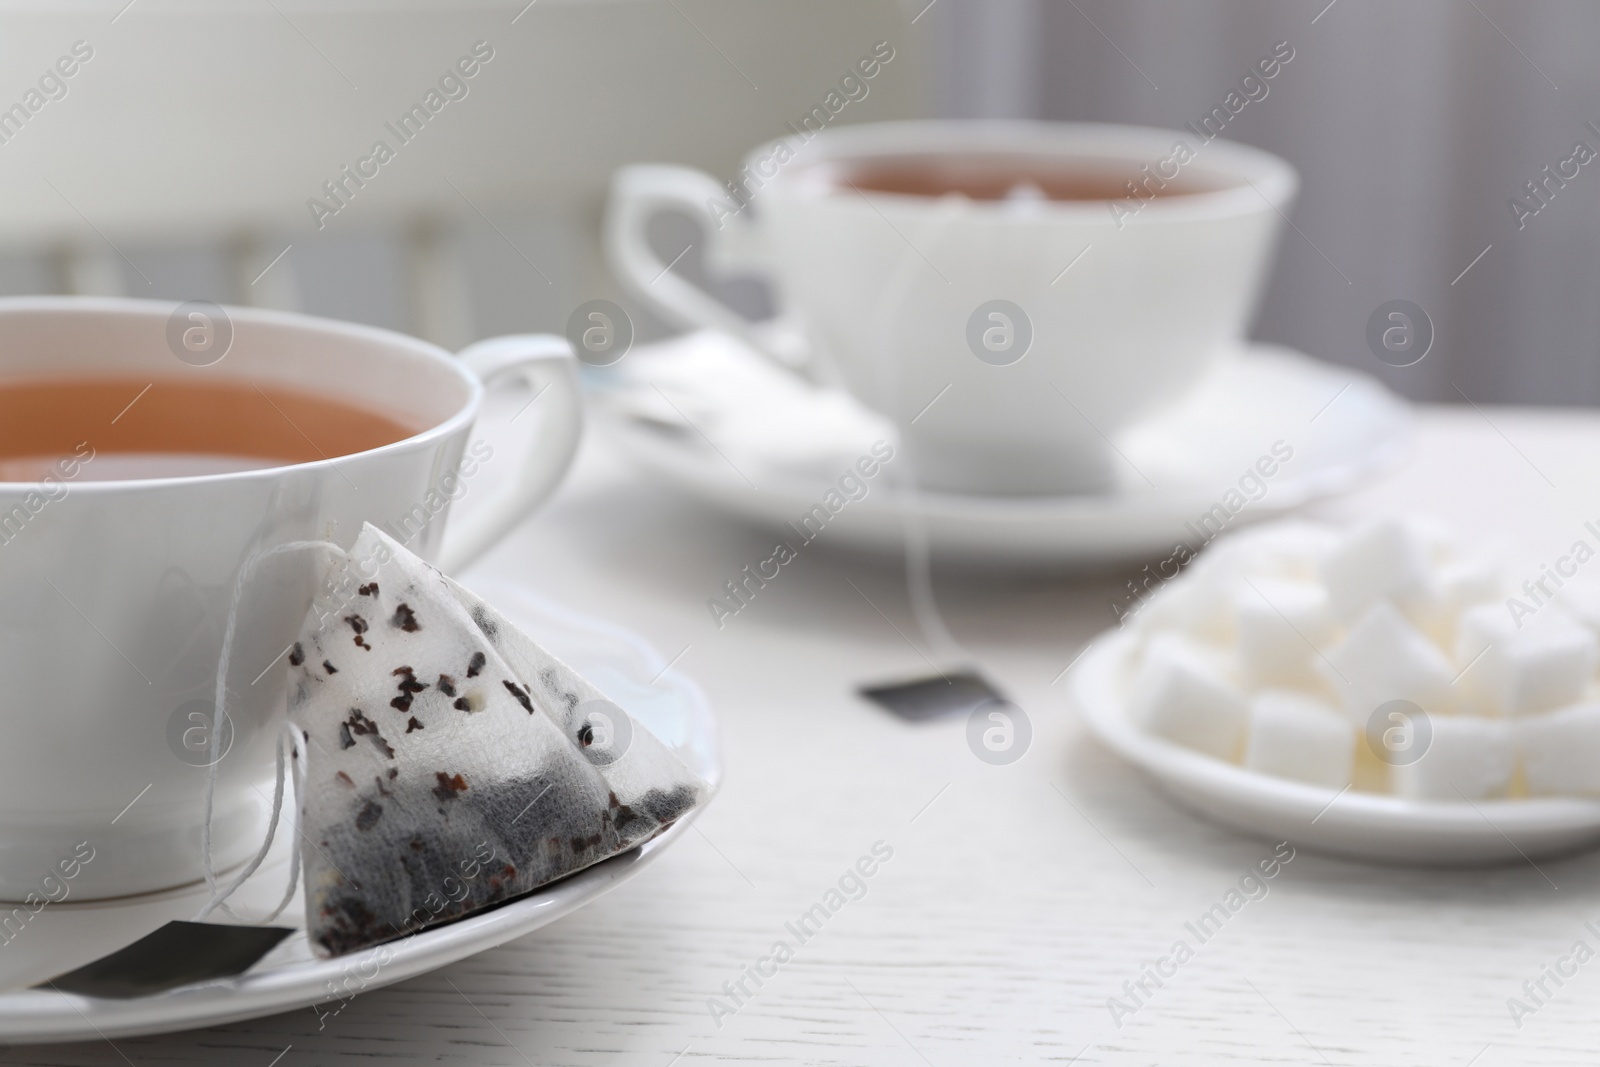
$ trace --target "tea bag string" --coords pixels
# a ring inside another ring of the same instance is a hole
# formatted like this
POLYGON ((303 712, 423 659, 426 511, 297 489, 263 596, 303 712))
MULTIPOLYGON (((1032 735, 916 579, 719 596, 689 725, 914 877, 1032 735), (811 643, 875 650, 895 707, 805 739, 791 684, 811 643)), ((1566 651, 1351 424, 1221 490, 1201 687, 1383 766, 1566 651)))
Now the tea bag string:
MULTIPOLYGON (((299 883, 300 854, 298 849, 291 847, 286 889, 278 904, 265 916, 252 920, 235 912, 225 901, 259 868, 274 841, 277 821, 280 817, 292 819, 297 831, 299 827, 298 815, 292 812, 286 816, 280 816, 284 799, 286 778, 291 779, 294 796, 299 797, 302 791, 304 753, 294 723, 286 721, 281 724, 282 732, 276 746, 276 778, 271 819, 263 843, 254 857, 227 886, 219 892, 213 886, 211 898, 196 915, 194 921, 201 921, 215 909, 240 922, 258 924, 270 923, 284 911, 292 900, 299 883)), ((207 876, 215 877, 208 862, 205 866, 207 876)))
MULTIPOLYGON (((225 901, 257 871, 272 847, 283 808, 286 778, 292 777, 296 796, 300 796, 301 774, 304 750, 291 722, 284 721, 276 749, 275 783, 269 822, 262 842, 255 855, 220 892, 210 842, 223 723, 226 719, 228 675, 244 593, 256 569, 267 560, 293 551, 322 550, 333 554, 338 564, 348 560, 342 548, 330 542, 310 540, 288 542, 275 546, 251 558, 240 570, 232 595, 217 669, 201 838, 202 865, 210 897, 194 919, 198 922, 215 910, 244 921, 225 901), (293 767, 290 773, 286 767, 286 757, 293 767)), ((288 885, 281 901, 269 915, 255 922, 263 923, 273 921, 291 902, 299 879, 299 850, 292 847, 288 885)))
MULTIPOLYGON (((936 659, 946 664, 972 665, 974 658, 951 633, 937 604, 931 572, 931 548, 917 472, 915 451, 908 432, 900 438, 901 451, 891 478, 902 499, 902 541, 909 606, 915 625, 936 659)), ((909 248, 892 273, 880 299, 876 333, 880 347, 888 357, 877 361, 879 393, 896 407, 896 422, 905 426, 905 399, 900 392, 900 364, 890 349, 903 333, 896 326, 900 305, 908 300, 918 277, 928 266, 921 252, 909 248)), ((929 254, 938 248, 971 206, 964 196, 948 195, 940 199, 922 238, 929 254)))

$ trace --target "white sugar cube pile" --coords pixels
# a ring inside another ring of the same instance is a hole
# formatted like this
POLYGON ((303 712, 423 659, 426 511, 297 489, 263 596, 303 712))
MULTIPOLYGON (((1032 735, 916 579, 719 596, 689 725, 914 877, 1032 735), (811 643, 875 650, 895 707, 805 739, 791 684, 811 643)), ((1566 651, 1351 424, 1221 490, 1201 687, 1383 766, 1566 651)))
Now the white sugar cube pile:
POLYGON ((1130 680, 1128 714, 1139 727, 1166 740, 1260 773, 1313 784, 1436 801, 1567 794, 1600 795, 1600 562, 1591 576, 1579 572, 1593 550, 1523 573, 1437 524, 1419 519, 1385 519, 1347 530, 1296 520, 1261 526, 1221 539, 1190 567, 1147 597, 1130 619, 1140 643, 1130 680))

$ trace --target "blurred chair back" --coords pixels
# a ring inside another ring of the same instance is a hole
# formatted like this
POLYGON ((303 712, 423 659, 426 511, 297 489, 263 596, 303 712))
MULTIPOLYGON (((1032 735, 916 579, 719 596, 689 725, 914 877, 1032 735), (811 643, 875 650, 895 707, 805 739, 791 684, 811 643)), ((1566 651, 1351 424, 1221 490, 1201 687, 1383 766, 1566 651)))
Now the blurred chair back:
POLYGON ((649 160, 688 163, 731 178, 745 149, 784 133, 825 101, 856 60, 887 39, 904 59, 837 117, 840 122, 907 117, 921 95, 909 11, 897 0, 550 0, 485 3, 271 0, 118 0, 101 7, 0 4, 0 68, 9 72, 0 117, 0 250, 8 257, 0 288, 207 299, 381 319, 453 348, 488 333, 555 327, 578 302, 615 292, 597 253, 598 218, 608 177, 622 163, 649 160))

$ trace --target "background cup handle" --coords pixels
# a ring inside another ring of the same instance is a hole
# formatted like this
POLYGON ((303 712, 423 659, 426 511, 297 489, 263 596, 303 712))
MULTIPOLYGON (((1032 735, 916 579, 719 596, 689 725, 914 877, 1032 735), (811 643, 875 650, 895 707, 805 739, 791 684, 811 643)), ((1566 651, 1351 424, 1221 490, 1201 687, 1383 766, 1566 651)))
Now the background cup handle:
POLYGON ((450 574, 468 565, 495 544, 553 492, 564 477, 576 453, 582 427, 582 406, 576 359, 566 339, 555 335, 512 335, 480 341, 462 350, 457 357, 489 388, 520 379, 532 390, 540 415, 530 444, 512 476, 513 484, 473 512, 453 519, 447 528, 437 565, 450 574))
POLYGON ((707 263, 715 270, 758 269, 766 264, 758 231, 743 213, 711 212, 710 205, 738 206, 727 190, 709 175, 691 168, 658 164, 640 164, 622 167, 614 174, 604 224, 604 247, 610 267, 628 293, 675 326, 685 329, 709 328, 728 333, 793 369, 794 358, 774 351, 768 339, 752 329, 752 323, 715 298, 670 270, 649 244, 647 227, 653 216, 668 209, 687 213, 703 225, 707 263))

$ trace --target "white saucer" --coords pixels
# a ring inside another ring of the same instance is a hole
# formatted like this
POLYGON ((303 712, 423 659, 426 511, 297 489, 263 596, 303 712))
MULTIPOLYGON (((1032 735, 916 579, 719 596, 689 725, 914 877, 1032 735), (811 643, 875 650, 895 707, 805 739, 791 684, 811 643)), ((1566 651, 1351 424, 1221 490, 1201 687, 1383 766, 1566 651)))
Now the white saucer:
MULTIPOLYGON (((0 949, 0 990, 0 1033, 0 1043, 17 1044, 113 1038, 210 1026, 321 1004, 320 1013, 334 1013, 355 994, 410 978, 512 940, 567 915, 635 875, 686 833, 695 811, 658 838, 507 905, 382 946, 331 960, 314 959, 303 931, 298 930, 241 977, 192 985, 142 999, 110 1000, 25 988, 118 949, 173 919, 191 919, 208 898, 203 885, 118 900, 47 905, 0 949)), ((568 612, 516 587, 487 589, 486 597, 534 637, 579 669, 686 759, 692 768, 715 787, 720 779, 714 720, 704 697, 690 680, 665 668, 665 660, 636 635, 568 612)), ((287 836, 281 834, 273 855, 232 900, 245 915, 265 914, 284 891, 287 836)), ((298 895, 275 925, 303 925, 303 908, 298 895)))
POLYGON ((1525 861, 1576 850, 1600 842, 1600 799, 1549 798, 1455 802, 1420 802, 1314 786, 1263 775, 1148 735, 1127 720, 1123 700, 1139 635, 1119 629, 1100 636, 1070 671, 1069 699, 1097 739, 1144 771, 1181 804, 1242 832, 1336 855, 1386 863, 1433 866, 1495 864, 1525 861))
MULTIPOLYGON (((830 544, 897 551, 903 543, 906 512, 922 515, 936 553, 975 561, 1079 565, 1152 557, 1204 541, 1184 525, 1198 522, 1278 440, 1294 450, 1294 457, 1267 481, 1266 494, 1234 516, 1229 526, 1280 516, 1315 499, 1349 490, 1402 457, 1411 424, 1409 408, 1372 377, 1277 346, 1253 345, 1222 363, 1182 404, 1120 435, 1116 445, 1125 459, 1118 489, 1109 494, 1043 498, 987 497, 921 493, 910 506, 885 473, 878 476, 864 499, 847 503, 817 539, 830 544)), ((701 500, 779 531, 818 505, 848 464, 835 458, 827 471, 801 472, 790 462, 795 442, 772 442, 776 462, 763 467, 748 434, 751 418, 745 412, 736 468, 731 448, 712 445, 697 417, 694 425, 675 425, 602 387, 596 391, 596 411, 614 439, 639 466, 701 500)), ((630 355, 632 396, 649 393, 653 353, 647 346, 630 355)), ((655 348, 721 344, 697 334, 655 348)), ((798 420, 787 410, 772 422, 793 433, 798 420)), ((818 450, 838 449, 830 440, 818 450)))

